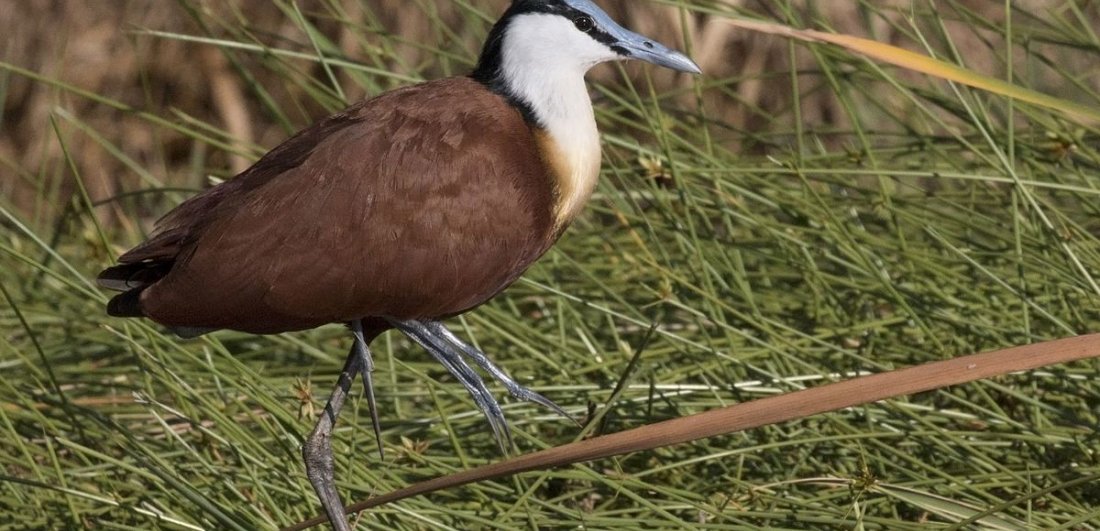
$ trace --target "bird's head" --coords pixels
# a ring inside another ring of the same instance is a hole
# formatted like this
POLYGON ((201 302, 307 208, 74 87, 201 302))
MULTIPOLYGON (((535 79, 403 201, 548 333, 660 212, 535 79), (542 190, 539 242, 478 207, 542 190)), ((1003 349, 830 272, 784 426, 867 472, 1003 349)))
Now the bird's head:
POLYGON ((594 65, 610 61, 635 59, 684 72, 699 74, 701 69, 687 56, 641 35, 623 28, 593 2, 589 0, 515 0, 491 31, 473 77, 488 84, 507 83, 509 78, 523 73, 516 70, 537 70, 553 76, 583 74, 594 65))

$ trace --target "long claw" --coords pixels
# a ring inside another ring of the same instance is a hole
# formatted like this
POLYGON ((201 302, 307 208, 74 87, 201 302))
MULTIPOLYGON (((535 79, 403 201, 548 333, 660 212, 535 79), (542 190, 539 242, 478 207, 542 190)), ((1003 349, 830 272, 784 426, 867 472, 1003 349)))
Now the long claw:
POLYGON ((504 385, 511 395, 517 399, 535 403, 553 411, 579 425, 579 421, 570 415, 555 403, 544 396, 518 383, 497 365, 490 360, 486 354, 465 342, 437 321, 429 321, 421 324, 433 334, 444 339, 461 350, 468 357, 483 369, 504 385))
POLYGON ((499 405, 485 384, 483 379, 471 368, 449 342, 419 321, 411 320, 409 321, 391 321, 391 323, 423 347, 458 379, 471 395, 477 407, 485 414, 499 446, 504 454, 508 454, 512 445, 510 429, 499 405))
POLYGON ((363 379, 364 390, 368 403, 373 429, 375 435, 380 458, 384 460, 384 448, 381 433, 379 415, 374 392, 373 379, 374 363, 363 334, 362 323, 359 319, 351 323, 351 327, 354 337, 353 348, 354 354, 360 358, 359 369, 363 379))
POLYGON ((485 414, 502 453, 507 454, 512 446, 512 439, 509 426, 501 408, 482 378, 467 364, 459 357, 450 352, 452 359, 437 358, 452 374, 456 376, 471 395, 477 407, 485 414))

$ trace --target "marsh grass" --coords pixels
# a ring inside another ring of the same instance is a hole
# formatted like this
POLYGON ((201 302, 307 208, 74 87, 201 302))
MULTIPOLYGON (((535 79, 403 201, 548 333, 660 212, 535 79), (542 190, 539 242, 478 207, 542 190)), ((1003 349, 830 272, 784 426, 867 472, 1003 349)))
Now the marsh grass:
MULTIPOLYGON (((652 80, 647 69, 605 70, 593 88, 606 143, 603 180, 586 213, 549 254, 505 294, 452 324, 515 376, 578 415, 600 411, 599 431, 613 431, 858 374, 1095 330, 1100 326, 1100 152, 1096 124, 882 66, 825 46, 790 43, 788 69, 680 81, 652 80), (736 107, 746 83, 795 96, 787 107, 736 107), (804 118, 826 99, 839 114, 827 123, 804 118)), ((224 127, 154 103, 135 105, 65 84, 61 77, 4 63, 3 78, 29 78, 54 100, 48 131, 65 164, 23 168, 7 157, 3 165, 29 183, 68 183, 78 191, 66 202, 58 184, 41 187, 29 202, 0 198, 0 461, 0 529, 270 529, 311 516, 319 509, 300 464, 299 445, 341 367, 348 335, 338 326, 268 338, 227 332, 183 342, 148 322, 108 319, 92 277, 148 229, 148 221, 191 193, 163 180, 164 171, 227 177, 235 154, 252 161, 262 149, 224 127), (154 156, 139 161, 67 108, 75 101, 120 109, 159 138, 184 138, 191 148, 184 165, 154 156), (92 201, 73 142, 89 142, 134 176, 109 202, 92 201)), ((1095 362, 1000 378, 690 444, 470 486, 373 510, 358 521, 361 528, 824 529, 1094 529, 1100 527, 1100 386, 1095 362)), ((430 75, 466 70, 493 15, 480 4, 412 2, 430 30, 411 43, 370 17, 348 15, 348 2, 322 2, 310 9, 279 1, 263 16, 298 30, 271 36, 249 25, 251 13, 179 0, 198 29, 189 34, 136 27, 134 37, 222 51, 233 80, 286 133, 359 93, 374 93, 430 75), (319 27, 340 27, 355 38, 334 44, 319 27), (278 97, 256 77, 274 75, 282 81, 278 97), (411 57, 402 69, 390 68, 393 57, 411 57)), ((375 343, 386 459, 377 459, 363 400, 354 400, 341 419, 335 443, 339 488, 347 501, 500 458, 495 443, 468 396, 436 363, 402 337, 390 333, 375 343)), ((1079 103, 1097 106, 1097 6, 1065 2, 1044 10, 1005 9, 996 25, 961 2, 915 3, 906 12, 859 2, 867 27, 892 29, 908 46, 997 76, 1079 103)), ((775 3, 772 12, 733 12, 722 3, 664 3, 683 17, 767 16, 794 27, 831 27, 822 4, 775 3)), ((576 439, 576 427, 527 404, 505 404, 521 452, 576 439)))

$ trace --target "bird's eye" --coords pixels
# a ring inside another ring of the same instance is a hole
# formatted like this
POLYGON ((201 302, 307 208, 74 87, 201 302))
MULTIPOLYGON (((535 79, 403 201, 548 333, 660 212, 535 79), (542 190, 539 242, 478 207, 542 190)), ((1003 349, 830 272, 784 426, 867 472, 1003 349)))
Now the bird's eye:
POLYGON ((595 23, 591 17, 587 15, 582 15, 574 19, 574 23, 577 29, 583 32, 587 33, 595 28, 595 23))

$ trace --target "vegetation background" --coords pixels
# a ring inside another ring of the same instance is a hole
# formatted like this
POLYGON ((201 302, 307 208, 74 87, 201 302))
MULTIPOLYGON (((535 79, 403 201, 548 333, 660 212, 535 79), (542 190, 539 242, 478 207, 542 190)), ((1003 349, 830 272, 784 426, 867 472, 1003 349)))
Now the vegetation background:
MULTIPOLYGON (((1100 106, 1100 3, 1083 0, 787 1, 601 1, 624 25, 691 52, 707 74, 698 79, 635 65, 599 67, 590 77, 605 141, 604 179, 588 211, 553 251, 506 294, 455 323, 509 371, 578 415, 598 410, 603 420, 585 432, 524 403, 506 406, 523 452, 842 377, 1100 329, 1100 181, 1097 124, 893 69, 832 49, 734 29, 727 20, 743 17, 866 37, 928 54, 1068 100, 1100 106)), ((230 333, 180 342, 150 324, 109 319, 91 278, 150 229, 157 216, 211 181, 230 177, 295 130, 351 101, 414 81, 467 72, 505 0, 176 0, 24 0, 0 5, 0 433, 0 529, 253 529, 286 526, 319 510, 300 463, 298 445, 335 379, 348 342, 340 327, 266 338, 230 333)), ((374 510, 358 521, 363 529, 481 528, 1100 529, 1100 365, 1090 363, 1007 377, 687 445, 459 489, 374 510)), ((401 337, 389 334, 377 344, 386 459, 379 461, 361 403, 344 414, 336 447, 340 487, 347 501, 500 458, 481 416, 446 372, 401 337)))

